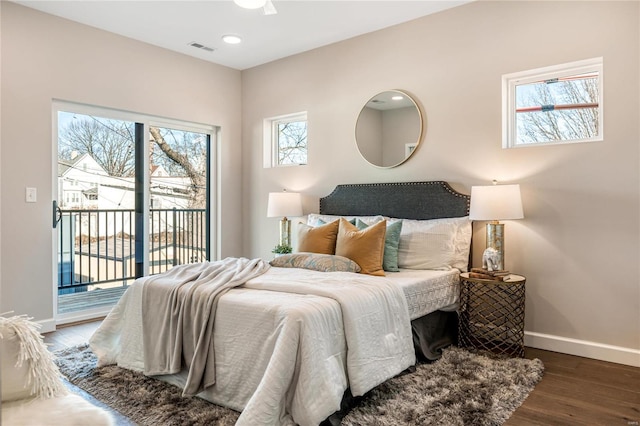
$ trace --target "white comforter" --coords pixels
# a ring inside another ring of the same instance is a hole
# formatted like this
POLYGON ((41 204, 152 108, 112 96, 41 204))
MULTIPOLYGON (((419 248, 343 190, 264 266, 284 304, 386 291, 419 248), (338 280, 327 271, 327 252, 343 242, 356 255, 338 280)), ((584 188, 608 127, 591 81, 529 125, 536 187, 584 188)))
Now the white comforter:
MULTIPOLYGON (((360 395, 415 363, 408 310, 402 290, 384 278, 348 273, 326 273, 297 269, 271 268, 268 272, 247 282, 243 287, 231 290, 220 299, 214 326, 214 348, 216 355, 216 384, 198 395, 206 399, 242 412, 237 425, 317 424, 339 408, 342 395, 349 385, 354 395, 360 395)), ((116 363, 125 368, 140 370, 144 368, 141 326, 141 290, 147 278, 142 278, 134 283, 93 336, 90 343, 101 365, 116 363)), ((164 376, 167 381, 180 385, 184 384, 184 375, 164 376)))

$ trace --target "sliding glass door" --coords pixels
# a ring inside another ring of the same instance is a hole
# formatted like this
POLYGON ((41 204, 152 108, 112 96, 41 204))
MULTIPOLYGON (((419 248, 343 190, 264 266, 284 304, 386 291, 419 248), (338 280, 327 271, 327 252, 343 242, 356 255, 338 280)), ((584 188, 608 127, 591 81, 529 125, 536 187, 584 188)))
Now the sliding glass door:
POLYGON ((149 268, 151 274, 163 272, 175 265, 199 262, 210 258, 209 246, 210 224, 208 212, 210 208, 209 172, 211 135, 209 134, 155 125, 149 127, 149 170, 148 191, 150 200, 149 207, 149 268))
POLYGON ((177 265, 204 261, 211 257, 211 146, 215 128, 180 122, 160 121, 151 117, 62 103, 55 111, 57 130, 57 172, 52 213, 56 254, 57 314, 61 322, 105 314, 137 277, 163 272, 177 265))

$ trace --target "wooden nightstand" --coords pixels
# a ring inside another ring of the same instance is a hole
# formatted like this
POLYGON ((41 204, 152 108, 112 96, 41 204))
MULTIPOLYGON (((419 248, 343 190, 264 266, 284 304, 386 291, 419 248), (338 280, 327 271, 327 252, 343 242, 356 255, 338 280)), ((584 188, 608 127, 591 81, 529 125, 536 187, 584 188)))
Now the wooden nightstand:
POLYGON ((462 273, 460 277, 460 306, 458 311, 459 325, 459 347, 489 352, 500 355, 524 357, 525 278, 521 276, 512 274, 504 281, 497 281, 474 278, 470 278, 468 273, 462 273))

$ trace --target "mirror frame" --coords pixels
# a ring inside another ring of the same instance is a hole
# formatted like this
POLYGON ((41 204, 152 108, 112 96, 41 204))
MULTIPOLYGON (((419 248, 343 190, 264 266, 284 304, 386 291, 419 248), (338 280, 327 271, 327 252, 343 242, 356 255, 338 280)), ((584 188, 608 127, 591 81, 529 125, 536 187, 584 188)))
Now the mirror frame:
POLYGON ((375 167, 385 169, 395 168, 406 162, 410 158, 411 158, 419 147, 422 141, 424 132, 424 121, 421 109, 415 98, 405 91, 396 89, 382 91, 367 100, 367 101, 361 109, 358 115, 354 131, 354 135, 357 149, 362 158, 369 164, 375 167), (379 165, 374 163, 367 158, 366 158, 361 149, 358 140, 358 124, 363 113, 363 112, 369 103, 379 96, 386 93, 396 93, 405 97, 413 104, 416 109, 418 114, 419 128, 417 140, 415 142, 415 147, 409 154, 405 156, 403 160, 393 165, 379 165))

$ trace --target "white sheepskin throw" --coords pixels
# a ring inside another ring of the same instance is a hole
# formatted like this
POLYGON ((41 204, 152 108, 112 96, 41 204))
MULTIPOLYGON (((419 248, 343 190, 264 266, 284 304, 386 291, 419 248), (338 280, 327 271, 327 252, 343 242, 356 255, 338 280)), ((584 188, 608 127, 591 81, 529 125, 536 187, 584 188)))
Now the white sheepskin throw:
POLYGON ((40 325, 31 321, 29 317, 22 315, 7 318, 0 316, 0 353, 2 361, 2 401, 9 401, 26 397, 49 398, 66 395, 68 391, 61 380, 61 374, 54 362, 54 356, 47 348, 41 335, 38 331, 40 325))
POLYGON ((60 425, 71 426, 76 425, 109 426, 114 424, 110 413, 86 401, 81 397, 68 391, 61 378, 61 374, 54 361, 55 356, 48 350, 42 336, 38 331, 40 325, 31 321, 29 317, 23 315, 6 318, 0 315, 0 376, 2 399, 0 425, 7 426, 29 425, 36 426, 60 425))
POLYGON ((48 399, 35 399, 6 402, 2 402, 2 426, 89 426, 112 426, 114 423, 110 414, 86 401, 76 394, 70 393, 64 396, 48 399))

